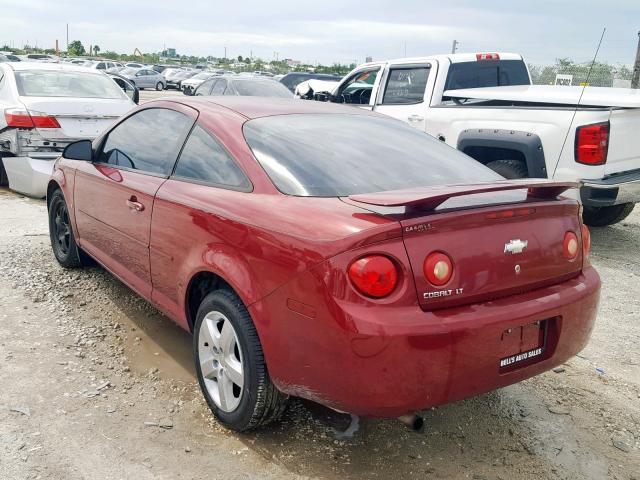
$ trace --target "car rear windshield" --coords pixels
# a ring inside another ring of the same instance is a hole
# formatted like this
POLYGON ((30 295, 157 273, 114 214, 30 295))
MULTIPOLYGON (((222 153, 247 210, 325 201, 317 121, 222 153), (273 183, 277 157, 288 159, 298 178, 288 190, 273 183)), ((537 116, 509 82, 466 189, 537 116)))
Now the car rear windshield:
POLYGON ((459 89, 488 87, 518 85, 526 85, 530 84, 530 80, 525 63, 521 60, 501 60, 497 61, 489 60, 482 60, 470 62, 454 63, 450 66, 445 87, 445 91, 459 89))
POLYGON ((259 96, 270 97, 291 98, 292 96, 291 92, 284 86, 276 81, 268 80, 257 81, 245 80, 234 80, 233 84, 239 95, 246 96, 259 96))
POLYGON ((334 114, 294 114, 259 118, 245 122, 244 135, 256 158, 279 190, 286 194, 298 196, 331 197, 426 186, 491 181, 503 178, 469 157, 426 134, 393 119, 366 115, 334 114))
POLYGON ((73 97, 88 98, 121 99, 125 97, 122 91, 107 75, 79 72, 47 71, 36 71, 30 70, 15 73, 18 90, 21 96, 54 97, 73 97))

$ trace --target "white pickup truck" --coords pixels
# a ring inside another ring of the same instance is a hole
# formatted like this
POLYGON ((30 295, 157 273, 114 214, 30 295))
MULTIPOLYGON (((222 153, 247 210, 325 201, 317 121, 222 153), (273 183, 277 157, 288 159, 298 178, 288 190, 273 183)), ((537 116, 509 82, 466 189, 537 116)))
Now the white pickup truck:
POLYGON ((508 178, 537 177, 582 182, 580 196, 584 206, 584 222, 592 226, 605 226, 621 221, 632 211, 634 204, 640 201, 640 90, 570 86, 544 86, 532 85, 527 67, 521 55, 506 53, 454 54, 368 63, 357 67, 338 83, 302 83, 297 92, 301 97, 356 105, 399 119, 455 147, 508 178))

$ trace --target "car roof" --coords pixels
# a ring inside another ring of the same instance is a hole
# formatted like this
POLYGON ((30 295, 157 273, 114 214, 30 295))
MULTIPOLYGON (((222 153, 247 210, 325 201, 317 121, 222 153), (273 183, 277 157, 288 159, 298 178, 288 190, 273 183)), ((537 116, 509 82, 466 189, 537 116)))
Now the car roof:
MULTIPOLYGON (((205 110, 209 107, 222 106, 248 119, 279 115, 302 114, 326 114, 379 115, 366 110, 351 106, 338 105, 334 103, 310 101, 272 97, 238 96, 196 96, 183 99, 178 97, 170 100, 190 106, 199 110, 205 110)), ((156 100, 160 102, 164 100, 156 100)), ((148 102, 147 105, 153 102, 148 102)))
POLYGON ((67 63, 53 63, 35 62, 23 61, 12 63, 7 65, 15 71, 39 70, 40 71, 61 71, 82 72, 92 74, 92 72, 85 67, 67 63))
MULTIPOLYGON (((406 64, 417 63, 422 63, 430 61, 448 62, 455 63, 473 62, 477 61, 476 53, 457 53, 455 54, 445 54, 417 57, 413 57, 399 58, 365 63, 357 66, 357 68, 364 67, 384 65, 388 63, 402 63, 406 64)), ((495 52, 488 52, 491 53, 497 53, 501 60, 523 60, 523 58, 520 54, 507 52, 495 52)), ((481 54, 485 52, 477 52, 481 54)))

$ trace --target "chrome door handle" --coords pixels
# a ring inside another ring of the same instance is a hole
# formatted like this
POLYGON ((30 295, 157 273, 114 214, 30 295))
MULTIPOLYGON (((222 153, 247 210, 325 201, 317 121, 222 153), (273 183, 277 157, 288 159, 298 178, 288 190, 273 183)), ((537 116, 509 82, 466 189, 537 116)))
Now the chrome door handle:
POLYGON ((414 114, 407 116, 407 120, 410 122, 420 122, 424 121, 424 117, 419 115, 414 114))
POLYGON ((127 206, 132 210, 134 210, 138 212, 140 212, 144 210, 144 206, 142 203, 138 202, 135 196, 133 196, 128 200, 126 202, 127 206))

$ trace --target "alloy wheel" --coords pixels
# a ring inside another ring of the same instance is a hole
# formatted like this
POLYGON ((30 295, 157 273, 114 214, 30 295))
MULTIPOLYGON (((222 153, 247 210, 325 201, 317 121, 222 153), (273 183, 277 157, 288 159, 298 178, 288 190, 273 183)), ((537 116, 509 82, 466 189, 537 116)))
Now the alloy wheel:
POLYGON ((64 202, 60 202, 56 205, 54 219, 54 238, 60 251, 63 255, 67 255, 70 250, 71 228, 70 228, 68 211, 64 202))
POLYGON ((233 412, 240 403, 244 387, 244 372, 242 352, 235 329, 232 324, 225 315, 218 311, 212 311, 206 315, 199 330, 198 341, 198 354, 202 375, 207 392, 218 408, 226 412, 233 412))

